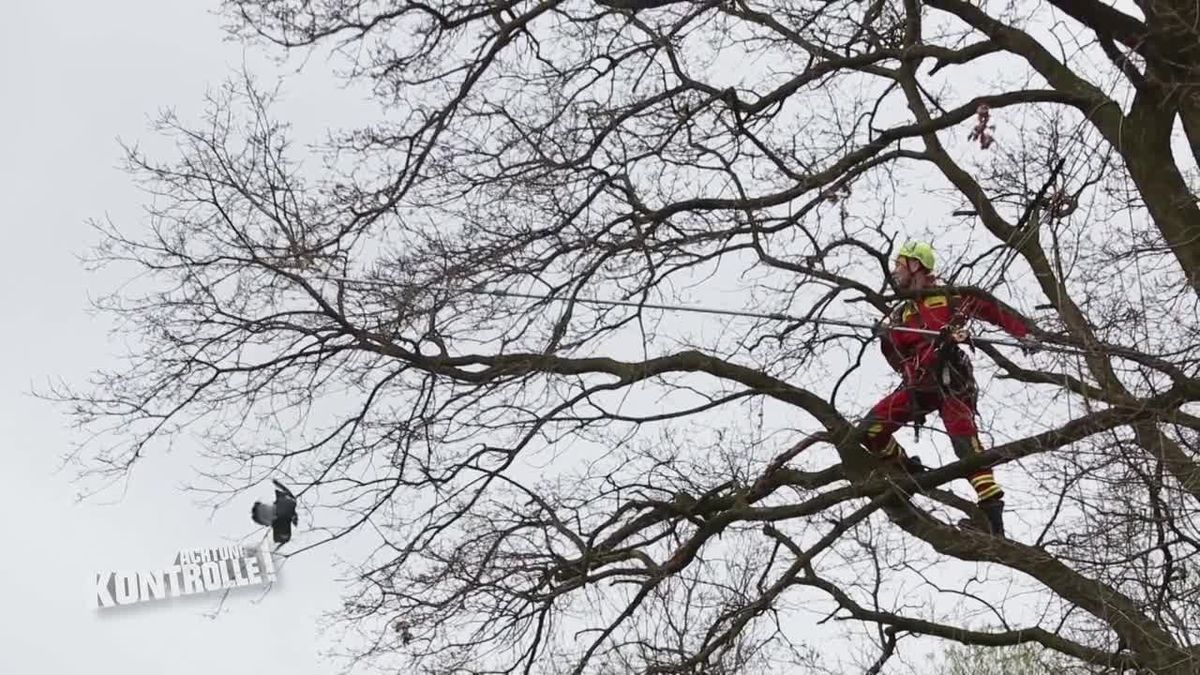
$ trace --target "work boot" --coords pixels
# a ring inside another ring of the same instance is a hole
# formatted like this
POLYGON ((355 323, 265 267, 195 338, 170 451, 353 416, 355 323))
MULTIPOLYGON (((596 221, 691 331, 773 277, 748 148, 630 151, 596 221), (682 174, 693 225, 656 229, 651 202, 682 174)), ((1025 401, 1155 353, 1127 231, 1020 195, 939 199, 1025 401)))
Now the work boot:
MULTIPOLYGON (((889 459, 883 466, 884 470, 890 471, 895 470, 887 467, 893 467, 897 468, 911 476, 916 476, 930 470, 918 457, 901 454, 889 459)), ((919 486, 913 486, 910 488, 900 488, 897 484, 897 488, 900 494, 905 500, 909 500, 913 495, 925 491, 919 486)))
POLYGON ((902 466, 908 473, 916 475, 930 471, 930 469, 924 465, 921 459, 917 456, 905 456, 901 462, 902 466))
MULTIPOLYGON (((994 536, 1005 537, 1003 519, 1004 501, 1000 498, 989 498, 978 504, 985 517, 988 527, 988 532, 994 536)), ((975 521, 969 518, 958 521, 960 527, 983 531, 975 521)))
POLYGON ((985 515, 993 535, 1000 537, 1005 537, 1005 532, 1003 520, 1004 502, 999 497, 985 500, 979 504, 985 515))

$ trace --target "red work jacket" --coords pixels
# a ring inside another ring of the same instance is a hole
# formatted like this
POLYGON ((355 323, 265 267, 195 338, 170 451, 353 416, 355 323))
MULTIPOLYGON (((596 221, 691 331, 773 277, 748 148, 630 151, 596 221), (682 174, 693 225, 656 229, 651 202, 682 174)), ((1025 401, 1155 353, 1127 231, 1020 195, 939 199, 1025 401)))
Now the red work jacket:
POLYGON ((896 328, 912 328, 940 331, 949 326, 962 327, 968 320, 978 318, 998 326, 1017 338, 1024 338, 1029 332, 1023 319, 980 295, 933 295, 907 301, 895 309, 889 318, 889 329, 881 340, 881 349, 889 364, 897 372, 903 375, 907 385, 932 384, 941 341, 938 336, 906 331, 896 328))

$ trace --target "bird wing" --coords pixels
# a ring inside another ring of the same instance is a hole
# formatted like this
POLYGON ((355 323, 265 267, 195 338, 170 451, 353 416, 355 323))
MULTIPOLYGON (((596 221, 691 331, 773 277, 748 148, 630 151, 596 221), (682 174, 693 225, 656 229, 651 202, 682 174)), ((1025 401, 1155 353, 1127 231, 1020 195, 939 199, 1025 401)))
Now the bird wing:
POLYGON ((274 506, 269 504, 265 504, 261 502, 255 502, 251 511, 252 520, 259 525, 269 526, 273 524, 276 514, 276 510, 274 506))
POLYGON ((278 499, 280 494, 282 494, 293 501, 297 501, 295 495, 285 486, 279 481, 273 478, 273 482, 275 486, 277 498, 278 499))

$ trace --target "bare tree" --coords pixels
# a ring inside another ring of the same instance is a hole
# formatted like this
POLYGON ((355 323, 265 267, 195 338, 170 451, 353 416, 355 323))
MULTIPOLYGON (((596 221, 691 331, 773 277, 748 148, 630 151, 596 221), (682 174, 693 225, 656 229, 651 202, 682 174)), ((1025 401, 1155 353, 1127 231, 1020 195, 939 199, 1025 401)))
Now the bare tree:
POLYGON ((977 646, 955 645, 948 648, 943 658, 932 667, 931 671, 943 675, 1037 675, 1052 672, 1074 675, 1085 675, 1094 671, 1087 666, 1072 662, 1061 655, 1045 649, 1034 643, 1026 643, 1014 647, 996 648, 986 648, 977 646))
POLYGON ((1105 672, 1193 673, 1200 670, 1199 553, 1200 223, 1194 162, 1200 155, 1197 8, 1190 0, 1141 0, 1124 12, 1099 2, 678 0, 524 1, 228 0, 232 32, 289 51, 332 49, 345 57, 347 79, 367 83, 387 112, 373 125, 335 132, 330 148, 296 149, 267 96, 247 80, 214 95, 202 124, 162 119, 179 157, 129 156, 131 170, 153 196, 147 233, 104 223, 98 259, 149 276, 140 296, 124 288, 104 303, 137 339, 127 367, 57 395, 95 437, 78 454, 91 475, 124 475, 140 456, 184 430, 207 432, 211 477, 234 482, 284 472, 330 528, 318 544, 369 528, 380 542, 341 618, 360 637, 354 659, 426 672, 898 672, 914 635, 991 648, 1033 643, 1105 672), (879 376, 871 335, 821 320, 875 321, 899 299, 886 277, 897 236, 935 234, 948 282, 1004 301, 1035 323, 1042 342, 1064 348, 1028 358, 986 343, 976 352, 990 449, 915 477, 880 465, 861 447, 857 418, 894 380, 879 376), (954 526, 979 510, 953 491, 965 475, 991 464, 1018 499, 1021 526, 1005 539, 954 526), (646 305, 718 300, 767 314, 700 324, 646 305), (972 630, 980 615, 1004 629, 972 630), (833 636, 852 639, 848 658, 833 636))

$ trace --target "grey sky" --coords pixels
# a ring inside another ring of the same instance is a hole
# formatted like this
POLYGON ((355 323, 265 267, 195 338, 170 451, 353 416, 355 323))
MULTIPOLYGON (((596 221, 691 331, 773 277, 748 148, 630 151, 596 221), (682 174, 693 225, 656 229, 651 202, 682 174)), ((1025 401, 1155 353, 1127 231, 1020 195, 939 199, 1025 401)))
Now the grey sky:
MULTIPOLYGON (((0 30, 0 202, 4 208, 4 265, 0 269, 5 328, 0 336, 4 386, 0 393, 0 429, 8 460, 0 477, 1 545, 9 555, 0 557, 0 631, 9 638, 0 652, 0 673, 158 673, 166 666, 177 675, 218 672, 307 674, 331 672, 318 653, 336 645, 319 623, 319 614, 338 607, 339 586, 330 551, 317 550, 281 569, 281 583, 262 599, 252 590, 234 594, 216 619, 205 616, 217 606, 214 595, 103 612, 92 607, 91 578, 96 572, 168 566, 180 549, 223 545, 257 531, 249 520, 250 496, 210 511, 178 488, 194 474, 187 446, 168 454, 156 453, 142 461, 125 490, 116 490, 105 500, 77 504, 69 472, 54 472, 72 437, 59 411, 27 393, 55 376, 79 383, 88 370, 116 363, 103 320, 85 313, 90 290, 108 290, 113 277, 86 273, 76 259, 94 239, 85 220, 106 215, 119 224, 137 225, 142 196, 119 166, 117 137, 155 147, 146 122, 160 107, 174 106, 185 119, 200 111, 202 94, 242 65, 242 46, 224 41, 212 0, 113 0, 105 3, 68 0, 56 3, 11 2, 0 30)), ((334 114, 321 86, 289 86, 283 115, 309 136, 334 114)), ((914 235, 949 210, 944 203, 922 213, 910 202, 914 235)), ((1010 388, 1000 382, 985 415, 1007 414, 995 403, 1010 388)), ((1006 484, 1016 496, 1028 488, 1012 481, 1006 484)), ((255 494, 268 499, 271 486, 264 482, 255 494)), ((1050 420, 1034 419, 1028 423, 1042 429, 1050 420)), ((856 375, 864 383, 880 371, 856 375)), ((951 455, 941 442, 943 462, 951 455)), ((345 125, 344 108, 335 117, 345 125)))
MULTIPOLYGON (((128 141, 150 141, 146 120, 163 106, 175 106, 184 116, 198 112, 205 89, 217 84, 242 62, 242 47, 224 41, 209 0, 178 2, 127 0, 101 3, 74 0, 53 3, 7 2, 0 30, 0 198, 3 205, 5 263, 0 270, 5 329, 0 337, 4 383, 0 396, 0 430, 6 461, 0 484, 3 561, 0 565, 1 630, 0 673, 161 672, 164 665, 180 675, 217 672, 326 673, 333 669, 317 652, 334 644, 322 638, 318 614, 338 606, 338 589, 328 555, 320 551, 284 566, 279 585, 262 601, 254 590, 233 595, 217 619, 204 616, 216 607, 215 596, 178 599, 173 607, 154 605, 99 612, 90 605, 91 575, 98 571, 160 568, 171 563, 179 549, 219 545, 256 531, 248 519, 250 499, 241 499, 212 513, 177 488, 191 474, 188 449, 148 458, 128 486, 100 502, 77 503, 69 472, 54 473, 71 436, 58 411, 27 392, 58 375, 76 382, 92 368, 111 364, 114 351, 102 320, 86 314, 88 291, 106 279, 88 274, 75 259, 94 240, 85 219, 107 215, 118 223, 135 224, 142 197, 119 168, 118 136, 128 141)), ((258 488, 263 498, 271 496, 269 483, 258 488)))

